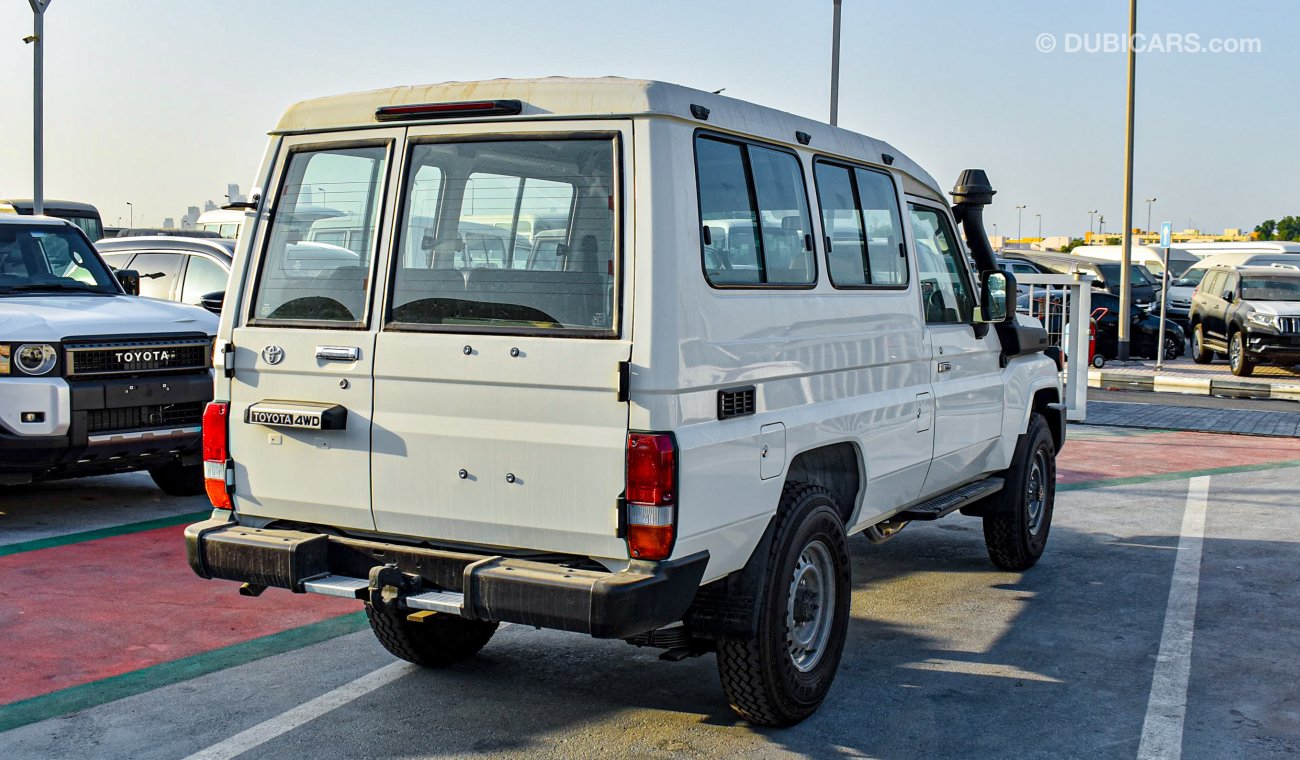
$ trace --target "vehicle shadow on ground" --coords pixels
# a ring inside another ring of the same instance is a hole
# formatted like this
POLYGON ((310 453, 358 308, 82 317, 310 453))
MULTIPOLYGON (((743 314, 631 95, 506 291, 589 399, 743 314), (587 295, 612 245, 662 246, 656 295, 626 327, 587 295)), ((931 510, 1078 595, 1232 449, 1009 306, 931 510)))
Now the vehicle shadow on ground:
POLYGON ((147 473, 138 472, 62 480, 46 481, 22 485, 0 486, 0 544, 64 535, 151 520, 163 517, 196 513, 210 508, 205 496, 174 497, 164 494, 153 482, 147 473))
MULTIPOLYGON (((713 654, 672 664, 656 660, 659 651, 553 633, 508 628, 474 660, 447 671, 416 671, 374 696, 365 715, 382 714, 387 729, 376 756, 465 755, 557 751, 554 735, 609 736, 608 756, 685 756, 782 750, 811 757, 989 757, 1134 756, 1141 730, 1177 539, 1165 536, 1131 539, 1054 528, 1045 560, 1026 574, 999 572, 988 561, 978 520, 954 517, 946 523, 909 529, 885 546, 872 546, 861 538, 851 539, 854 597, 847 646, 836 682, 822 710, 800 725, 782 730, 751 727, 730 712, 718 682, 713 654)), ((263 756, 274 756, 278 745, 271 743, 263 756)))

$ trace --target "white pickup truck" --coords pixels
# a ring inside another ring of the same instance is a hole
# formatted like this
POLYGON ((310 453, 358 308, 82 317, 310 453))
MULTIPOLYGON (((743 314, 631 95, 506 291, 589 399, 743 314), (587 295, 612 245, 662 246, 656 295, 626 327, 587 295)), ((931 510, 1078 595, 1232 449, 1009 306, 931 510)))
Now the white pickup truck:
POLYGON ((1066 436, 1058 360, 1039 324, 1017 319, 1007 300, 1015 281, 996 267, 980 218, 994 192, 980 170, 965 172, 950 203, 929 174, 889 145, 842 129, 714 94, 652 81, 552 78, 405 87, 308 101, 291 107, 274 131, 239 243, 218 337, 216 399, 204 413, 204 456, 213 516, 186 530, 190 564, 203 577, 238 581, 247 595, 273 587, 361 600, 380 641, 396 656, 432 667, 473 656, 505 621, 664 648, 666 659, 713 653, 734 710, 756 724, 789 725, 811 714, 827 694, 845 644, 851 589, 848 538, 884 541, 909 523, 958 512, 982 519, 989 557, 1000 569, 1026 571, 1042 554, 1052 518, 1056 455, 1066 436), (292 245, 311 236, 322 203, 356 221, 343 237, 357 264, 303 277, 292 267, 292 245), (539 216, 564 220, 543 260, 533 255, 516 222, 539 216), (489 256, 466 241, 485 217, 509 233, 489 256))
POLYGON ((0 214, 0 486, 39 480, 147 469, 157 484, 170 495, 203 494, 199 425, 205 404, 212 399, 211 351, 218 320, 201 309, 137 296, 139 279, 135 271, 112 272, 77 226, 53 217, 0 214))

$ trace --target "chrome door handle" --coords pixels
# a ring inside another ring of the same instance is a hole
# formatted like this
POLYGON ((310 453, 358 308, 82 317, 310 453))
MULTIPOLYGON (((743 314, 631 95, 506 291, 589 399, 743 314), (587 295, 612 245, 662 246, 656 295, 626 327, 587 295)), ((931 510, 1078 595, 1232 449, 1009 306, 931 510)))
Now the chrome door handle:
POLYGON ((942 373, 950 371, 952 367, 951 363, 946 361, 942 362, 939 362, 937 366, 937 372, 942 373))
POLYGON ((321 360, 330 361, 347 361, 354 362, 360 360, 360 347, 325 346, 316 346, 316 358, 321 360))

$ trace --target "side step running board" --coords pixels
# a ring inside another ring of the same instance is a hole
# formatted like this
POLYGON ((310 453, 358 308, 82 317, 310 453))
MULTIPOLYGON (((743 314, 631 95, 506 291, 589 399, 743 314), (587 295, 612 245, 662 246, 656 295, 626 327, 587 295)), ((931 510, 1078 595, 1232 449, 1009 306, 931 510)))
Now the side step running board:
POLYGON ((912 507, 891 517, 890 522, 936 520, 974 502, 1000 491, 1004 486, 1004 479, 999 477, 992 477, 967 485, 912 507))

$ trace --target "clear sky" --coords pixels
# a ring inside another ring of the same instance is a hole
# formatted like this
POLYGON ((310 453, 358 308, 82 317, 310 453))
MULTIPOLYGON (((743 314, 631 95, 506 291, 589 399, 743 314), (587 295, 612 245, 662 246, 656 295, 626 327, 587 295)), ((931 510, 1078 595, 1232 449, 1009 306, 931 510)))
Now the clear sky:
MULTIPOLYGON (((265 134, 288 104, 304 98, 400 84, 503 77, 614 75, 668 80, 822 119, 827 113, 831 0, 460 0, 353 0, 53 0, 46 18, 46 196, 95 203, 111 226, 134 202, 137 225, 155 224, 209 198, 221 202, 227 181, 250 187, 265 145, 265 134)), ((888 141, 926 167, 946 189, 965 166, 985 167, 999 192, 989 217, 1003 235, 1015 235, 1016 205, 1024 203, 1024 235, 1034 235, 1040 213, 1045 234, 1082 234, 1094 207, 1106 216, 1107 231, 1121 229, 1126 56, 1119 52, 1067 52, 1100 44, 1096 34, 1125 32, 1128 0, 912 0, 844 0, 841 125, 888 141), (1047 32, 1057 40, 1054 53, 1038 52, 1039 36, 1047 32)), ((1202 49, 1213 39, 1257 39, 1260 53, 1147 52, 1139 56, 1135 223, 1145 227, 1145 197, 1157 196, 1154 217, 1213 231, 1300 212, 1300 45, 1296 44, 1300 5, 1292 0, 1140 0, 1140 30, 1171 46, 1171 35, 1198 35, 1202 49)), ((20 39, 30 33, 31 13, 26 0, 0 0, 0 198, 31 196, 31 50, 20 39)))

